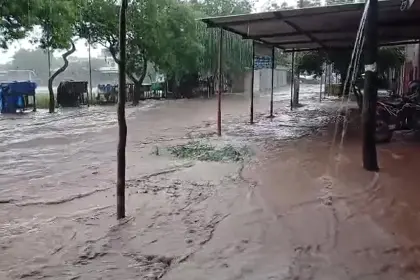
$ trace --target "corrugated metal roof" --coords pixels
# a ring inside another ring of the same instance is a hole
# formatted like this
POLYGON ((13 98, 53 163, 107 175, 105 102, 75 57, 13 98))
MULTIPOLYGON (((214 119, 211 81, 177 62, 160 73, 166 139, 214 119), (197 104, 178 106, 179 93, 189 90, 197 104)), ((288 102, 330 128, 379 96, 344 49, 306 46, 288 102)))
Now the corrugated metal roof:
MULTIPOLYGON (((208 18, 200 19, 210 27, 217 27, 241 35, 245 39, 251 39, 289 51, 294 50, 352 48, 364 9, 364 3, 351 4, 276 11, 243 15, 208 18)), ((379 41, 382 46, 395 43, 405 43, 420 39, 420 11, 415 9, 400 11, 401 0, 379 1, 379 13, 378 17, 379 25, 379 41)))

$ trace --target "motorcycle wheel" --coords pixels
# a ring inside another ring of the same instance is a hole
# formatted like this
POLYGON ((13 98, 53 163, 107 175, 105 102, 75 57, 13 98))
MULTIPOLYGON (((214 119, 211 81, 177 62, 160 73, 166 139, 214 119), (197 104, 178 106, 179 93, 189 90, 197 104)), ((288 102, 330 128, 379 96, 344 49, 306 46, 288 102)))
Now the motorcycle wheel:
POLYGON ((389 129, 389 124, 384 119, 380 118, 379 117, 376 121, 375 140, 378 143, 386 143, 391 141, 393 134, 392 130, 389 129))
POLYGON ((420 113, 416 112, 408 118, 408 125, 410 129, 419 130, 420 130, 420 113))

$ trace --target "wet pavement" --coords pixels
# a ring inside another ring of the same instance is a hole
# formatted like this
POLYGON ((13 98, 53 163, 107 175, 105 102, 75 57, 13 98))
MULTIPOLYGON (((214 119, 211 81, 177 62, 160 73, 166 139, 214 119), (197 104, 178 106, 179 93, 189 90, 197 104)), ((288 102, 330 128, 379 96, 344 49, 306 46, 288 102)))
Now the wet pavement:
POLYGON ((339 119, 336 100, 325 100, 319 105, 319 86, 301 85, 301 101, 305 106, 290 112, 290 90, 286 88, 275 95, 275 119, 268 119, 269 99, 265 93, 256 99, 256 125, 247 125, 249 101, 241 95, 225 96, 223 102, 223 138, 215 137, 216 100, 187 100, 147 102, 136 108, 127 108, 128 126, 127 165, 127 219, 117 222, 115 216, 116 145, 117 135, 115 107, 95 107, 61 111, 53 116, 44 111, 20 116, 0 116, 0 227, 0 279, 300 279, 419 279, 419 232, 418 176, 414 167, 419 165, 416 153, 420 146, 410 137, 397 136, 394 142, 378 147, 382 171, 378 175, 361 170, 359 137, 357 129, 350 127, 343 145, 339 135, 332 146, 334 121, 339 119), (247 145, 252 151, 252 157, 245 162, 206 162, 175 158, 165 153, 165 147, 185 143, 192 140, 206 141, 219 145, 247 145))

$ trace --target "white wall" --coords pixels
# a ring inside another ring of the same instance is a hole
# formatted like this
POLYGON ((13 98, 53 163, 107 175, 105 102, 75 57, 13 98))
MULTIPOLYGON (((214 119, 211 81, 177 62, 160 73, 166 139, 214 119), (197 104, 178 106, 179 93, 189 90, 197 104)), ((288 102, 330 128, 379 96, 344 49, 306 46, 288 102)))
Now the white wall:
MULTIPOLYGON (((271 69, 262 69, 254 71, 254 93, 261 92, 266 92, 271 90, 271 73, 272 73, 271 69)), ((287 85, 287 69, 278 67, 274 72, 274 90, 275 90, 287 85)), ((250 92, 251 86, 252 81, 251 72, 247 72, 244 81, 245 85, 244 86, 245 92, 250 92)))

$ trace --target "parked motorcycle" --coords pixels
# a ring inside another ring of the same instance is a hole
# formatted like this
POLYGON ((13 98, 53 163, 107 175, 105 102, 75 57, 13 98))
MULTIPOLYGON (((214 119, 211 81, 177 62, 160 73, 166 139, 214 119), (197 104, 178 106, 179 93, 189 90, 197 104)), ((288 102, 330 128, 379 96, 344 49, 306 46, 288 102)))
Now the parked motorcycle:
POLYGON ((420 106, 417 100, 417 93, 403 98, 394 98, 377 102, 376 119, 376 125, 375 138, 376 142, 389 142, 392 138, 394 131, 401 130, 420 130, 420 106))

